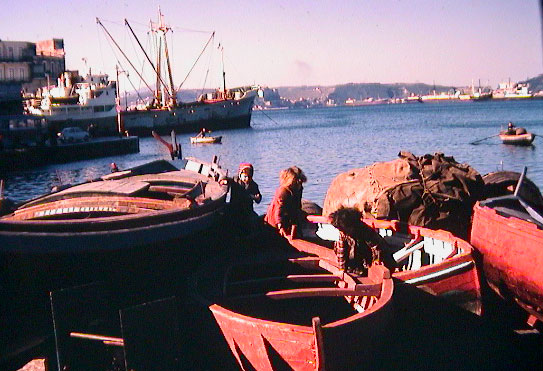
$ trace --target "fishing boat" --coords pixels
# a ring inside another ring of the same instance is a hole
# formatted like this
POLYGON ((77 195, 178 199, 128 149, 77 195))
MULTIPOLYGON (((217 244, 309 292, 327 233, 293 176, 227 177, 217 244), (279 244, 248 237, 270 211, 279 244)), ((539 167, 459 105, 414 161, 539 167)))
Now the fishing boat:
MULTIPOLYGON (((391 249, 387 254, 392 255, 396 265, 393 269, 392 276, 415 286, 434 295, 442 297, 476 314, 481 314, 482 310, 480 278, 477 270, 472 245, 444 230, 434 230, 393 221, 369 219, 364 219, 365 223, 378 232, 386 241, 391 249)), ((291 243, 298 249, 321 257, 333 262, 338 261, 332 248, 333 241, 339 240, 339 231, 331 225, 328 217, 317 215, 309 215, 308 220, 319 225, 315 233, 310 233, 311 229, 303 232, 303 238, 292 238, 291 243)))
POLYGON ((81 76, 75 71, 67 71, 60 75, 56 86, 46 86, 40 89, 40 93, 36 99, 30 101, 26 109, 31 114, 47 118, 48 124, 57 131, 70 126, 76 126, 83 129, 92 128, 93 135, 112 135, 117 133, 117 100, 116 81, 110 81, 107 74, 94 74, 88 73, 85 77, 81 76))
POLYGON ((528 313, 527 323, 534 325, 537 321, 543 321, 543 271, 539 268, 543 263, 543 214, 541 209, 524 200, 519 194, 526 171, 524 168, 514 193, 509 195, 490 198, 479 202, 474 206, 470 242, 482 255, 484 273, 487 281, 492 289, 504 298, 515 302, 528 313))
POLYGON ((211 272, 207 270, 196 276, 194 287, 201 302, 209 308, 241 369, 272 370, 282 369, 303 370, 352 369, 368 358, 376 347, 387 346, 379 343, 379 333, 386 328, 392 314, 392 297, 394 286, 388 270, 383 266, 372 266, 367 277, 355 277, 343 272, 319 257, 305 257, 301 256, 282 260, 249 260, 224 262, 211 272))
POLYGON ((503 144, 516 145, 523 146, 527 146, 531 145, 535 138, 535 135, 532 133, 518 134, 514 134, 510 135, 505 133, 506 132, 502 132, 499 136, 503 144))
POLYGON ((221 143, 222 137, 223 136, 219 136, 215 137, 192 137, 190 138, 190 142, 193 144, 206 144, 217 143, 221 143))
POLYGON ((147 266, 151 260, 192 254, 192 250, 183 251, 179 242, 186 242, 193 236, 212 227, 218 220, 225 205, 228 188, 217 181, 226 174, 216 162, 205 162, 192 158, 186 158, 180 170, 170 162, 161 160, 105 175, 95 180, 72 186, 60 187, 57 191, 37 198, 20 205, 11 213, 0 217, 0 255, 10 263, 3 275, 8 274, 6 280, 15 280, 23 274, 35 270, 35 275, 46 279, 42 281, 24 280, 49 289, 64 285, 72 279, 76 282, 103 277, 104 272, 138 271, 142 266, 147 266))
MULTIPOLYGON (((212 92, 201 94, 196 101, 188 102, 179 102, 177 96, 182 84, 178 88, 174 86, 166 35, 171 29, 165 22, 159 8, 159 19, 157 23, 152 22, 150 32, 156 36, 157 44, 154 48, 156 53, 153 63, 126 19, 125 22, 131 33, 141 47, 141 51, 151 66, 153 77, 156 81, 155 88, 151 88, 151 83, 145 81, 141 73, 133 67, 136 73, 147 87, 152 97, 151 101, 143 107, 120 112, 122 129, 133 135, 144 136, 150 136, 152 131, 161 134, 166 134, 173 130, 177 132, 194 132, 203 127, 214 130, 250 127, 251 118, 254 101, 260 91, 259 86, 245 86, 227 89, 223 62, 223 87, 212 92), (162 69, 162 63, 167 67, 162 69)), ((98 18, 97 23, 101 26, 131 66, 134 66, 98 18)), ((214 41, 214 31, 201 53, 214 41)))

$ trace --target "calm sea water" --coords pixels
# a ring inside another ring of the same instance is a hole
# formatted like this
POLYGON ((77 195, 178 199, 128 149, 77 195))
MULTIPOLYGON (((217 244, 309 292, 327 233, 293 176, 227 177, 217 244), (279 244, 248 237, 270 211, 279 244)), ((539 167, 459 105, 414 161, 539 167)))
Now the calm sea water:
MULTIPOLYGON (((301 166, 308 178, 303 197, 322 205, 328 186, 335 176, 350 169, 369 165, 375 162, 394 160, 402 149, 418 155, 440 152, 453 157, 459 162, 469 164, 482 174, 498 170, 522 171, 524 166, 528 166, 528 177, 541 188, 543 184, 543 137, 536 137, 533 147, 519 147, 503 145, 496 136, 475 145, 469 144, 474 140, 494 135, 510 121, 535 133, 543 134, 543 100, 483 102, 460 102, 325 108, 304 110, 254 111, 251 128, 216 132, 211 135, 223 135, 222 144, 204 145, 190 145, 189 134, 177 135, 184 155, 209 160, 217 154, 223 167, 235 174, 239 162, 252 162, 255 167, 255 178, 263 195, 263 202, 255 208, 258 213, 263 213, 269 203, 278 184, 279 170, 292 165, 301 166)), ((115 162, 122 169, 169 156, 154 138, 141 138, 140 153, 48 166, 6 174, 6 195, 19 202, 47 192, 56 184, 81 182, 108 173, 110 163, 115 162)))

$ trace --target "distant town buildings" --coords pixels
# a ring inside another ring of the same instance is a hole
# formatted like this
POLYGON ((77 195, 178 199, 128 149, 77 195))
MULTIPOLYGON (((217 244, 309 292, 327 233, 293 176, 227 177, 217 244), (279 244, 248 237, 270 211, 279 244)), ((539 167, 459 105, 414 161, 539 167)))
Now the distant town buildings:
POLYGON ((57 78, 65 69, 65 60, 64 43, 63 39, 51 39, 34 43, 25 41, 6 41, 0 39, 0 108, 8 102, 21 99, 21 92, 33 92, 37 89, 50 83, 55 83, 57 78))
MULTIPOLYGON (((433 86, 425 84, 403 84, 353 83, 328 87, 316 87, 308 86, 277 88, 264 88, 264 97, 256 101, 256 109, 301 108, 306 108, 330 106, 356 106, 380 104, 415 103, 454 101, 479 101, 491 99, 498 100, 505 100, 543 98, 543 91, 530 91, 530 83, 524 82, 513 83, 509 82, 501 82, 495 90, 489 86, 477 87, 473 85, 459 88, 442 86, 433 86), (315 91, 322 94, 315 96, 315 91)), ((539 80, 543 80, 543 75, 529 81, 534 81, 537 86, 541 86, 539 80)))

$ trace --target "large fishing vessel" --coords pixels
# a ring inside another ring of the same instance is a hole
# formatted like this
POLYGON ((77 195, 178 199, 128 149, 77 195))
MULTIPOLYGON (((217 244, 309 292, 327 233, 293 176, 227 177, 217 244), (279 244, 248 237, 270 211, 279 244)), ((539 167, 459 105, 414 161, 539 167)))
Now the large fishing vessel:
MULTIPOLYGON (((152 84, 146 81, 144 77, 133 64, 99 19, 96 22, 102 27, 108 37, 130 65, 152 95, 151 101, 144 106, 140 105, 133 109, 128 109, 121 112, 120 129, 134 135, 146 136, 151 135, 153 131, 159 134, 166 134, 173 130, 177 132, 189 132, 198 131, 203 127, 214 130, 249 127, 254 101, 259 91, 258 86, 249 86, 227 89, 223 62, 222 87, 213 92, 203 94, 194 102, 178 102, 177 96, 181 88, 182 82, 177 89, 174 85, 166 35, 172 29, 164 23, 162 14, 159 9, 159 19, 157 23, 151 22, 151 32, 155 37, 154 56, 145 50, 126 19, 125 23, 141 48, 145 62, 151 66, 153 78, 156 82, 152 84)), ((204 50, 209 46, 214 38, 214 31, 205 46, 204 50)))
POLYGON ((75 71, 67 71, 60 75, 56 86, 49 85, 40 89, 35 99, 29 102, 26 109, 29 113, 47 118, 49 125, 57 131, 70 126, 76 126, 84 129, 88 129, 96 135, 108 135, 117 132, 117 101, 116 81, 110 81, 107 74, 93 74, 89 72, 85 77, 81 76, 75 71))
POLYGON ((144 110, 131 110, 121 111, 121 118, 124 128, 130 135, 149 136, 153 130, 160 134, 166 134, 174 130, 178 132, 193 132, 205 128, 213 130, 219 130, 249 127, 251 119, 252 110, 257 91, 255 87, 246 87, 227 90, 225 94, 221 91, 201 96, 199 100, 193 102, 179 103, 175 106, 169 108, 165 106, 149 107, 144 110))

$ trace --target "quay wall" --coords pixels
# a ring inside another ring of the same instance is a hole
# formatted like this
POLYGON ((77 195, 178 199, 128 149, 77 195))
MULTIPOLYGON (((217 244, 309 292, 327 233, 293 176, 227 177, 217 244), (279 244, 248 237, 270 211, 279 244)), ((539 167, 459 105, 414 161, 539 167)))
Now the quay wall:
POLYGON ((88 142, 68 144, 61 144, 54 146, 38 146, 12 150, 8 150, 0 151, 0 171, 11 171, 58 163, 63 163, 94 158, 104 157, 139 152, 139 138, 134 136, 130 137, 115 137, 94 139, 88 142))

